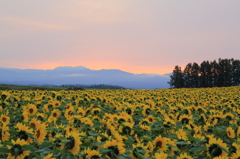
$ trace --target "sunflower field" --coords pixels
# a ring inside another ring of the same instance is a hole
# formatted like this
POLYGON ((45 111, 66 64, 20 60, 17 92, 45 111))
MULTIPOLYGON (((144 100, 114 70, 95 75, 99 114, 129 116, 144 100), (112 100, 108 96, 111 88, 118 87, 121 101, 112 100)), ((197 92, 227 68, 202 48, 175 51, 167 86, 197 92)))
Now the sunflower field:
POLYGON ((118 159, 163 159, 167 158, 172 159, 236 159, 240 158, 240 106, 240 86, 234 87, 227 87, 179 89, 133 90, 115 90, 53 91, 32 90, 26 91, 8 90, 10 91, 0 91, 0 158, 15 159, 93 159, 101 158, 118 159))

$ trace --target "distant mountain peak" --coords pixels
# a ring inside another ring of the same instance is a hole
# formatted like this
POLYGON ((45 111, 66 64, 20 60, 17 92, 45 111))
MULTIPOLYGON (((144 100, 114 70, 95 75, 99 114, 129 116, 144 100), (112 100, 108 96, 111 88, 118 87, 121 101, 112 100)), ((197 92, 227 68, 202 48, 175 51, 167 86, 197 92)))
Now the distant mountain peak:
POLYGON ((83 66, 59 66, 53 69, 54 70, 58 70, 62 69, 60 70, 74 69, 79 69, 77 70, 84 69, 89 69, 83 66))

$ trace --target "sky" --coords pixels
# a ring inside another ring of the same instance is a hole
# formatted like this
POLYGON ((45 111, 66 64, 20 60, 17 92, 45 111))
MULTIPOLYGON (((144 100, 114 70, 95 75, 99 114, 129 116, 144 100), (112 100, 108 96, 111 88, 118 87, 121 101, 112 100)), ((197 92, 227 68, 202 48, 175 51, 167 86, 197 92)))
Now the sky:
POLYGON ((0 0, 0 67, 10 68, 31 69, 51 69, 61 66, 83 66, 88 68, 97 70, 102 69, 119 69, 127 72, 136 73, 140 73, 163 74, 172 72, 176 65, 184 67, 189 63, 195 62, 200 63, 205 60, 213 61, 213 60, 229 58, 240 59, 240 17, 239 0, 185 0, 181 1, 177 0, 67 0, 50 0, 46 1, 28 0, 14 1, 0 0))

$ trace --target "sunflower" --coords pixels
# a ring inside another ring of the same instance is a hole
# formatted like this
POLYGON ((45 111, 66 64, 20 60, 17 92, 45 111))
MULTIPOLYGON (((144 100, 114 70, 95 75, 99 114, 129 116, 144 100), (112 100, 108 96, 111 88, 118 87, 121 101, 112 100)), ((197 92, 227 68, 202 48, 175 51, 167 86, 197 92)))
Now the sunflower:
POLYGON ((144 106, 142 113, 142 115, 147 116, 149 115, 151 111, 151 107, 149 106, 144 106))
POLYGON ((158 150, 162 151, 166 151, 168 147, 167 144, 167 138, 161 136, 157 136, 159 137, 156 137, 154 141, 155 149, 158 150))
POLYGON ((98 153, 100 152, 96 150, 90 150, 90 148, 89 148, 84 152, 86 153, 86 157, 90 159, 94 159, 101 158, 102 155, 98 153))
POLYGON ((30 151, 23 150, 22 147, 22 146, 27 145, 29 144, 24 140, 19 138, 16 141, 12 140, 11 141, 13 145, 11 146, 7 145, 8 149, 10 149, 11 152, 10 153, 6 153, 8 154, 8 158, 6 159, 23 159, 30 154, 30 151))
POLYGON ((0 140, 4 141, 8 141, 10 136, 9 129, 10 128, 6 125, 4 125, 3 125, 1 130, 0 128, 1 131, 1 135, 0 133, 1 137, 0 135, 0 140))
POLYGON ((103 142, 108 141, 106 140, 110 137, 109 136, 106 132, 102 133, 99 133, 102 135, 98 135, 97 138, 97 142, 103 142))
POLYGON ((38 128, 40 125, 41 124, 40 121, 39 121, 34 118, 33 118, 30 123, 30 127, 34 129, 38 128))
POLYGON ((34 114, 37 112, 37 108, 36 105, 30 104, 28 104, 27 107, 27 111, 30 116, 36 115, 34 114))
POLYGON ((23 139, 29 143, 33 142, 31 141, 33 140, 29 137, 28 133, 29 134, 35 135, 33 133, 33 130, 28 127, 29 126, 24 125, 21 123, 17 123, 15 127, 16 128, 17 128, 18 133, 18 137, 21 139, 23 139))
POLYGON ((228 149, 227 146, 227 144, 226 143, 222 143, 224 142, 220 139, 217 139, 213 137, 210 137, 209 139, 209 143, 207 144, 206 145, 208 149, 208 152, 207 152, 209 156, 213 157, 217 157, 221 156, 224 157, 228 155, 225 151, 220 148, 222 147, 226 149, 228 149))
POLYGON ((66 109, 64 115, 67 120, 70 116, 72 116, 74 111, 73 107, 68 108, 70 109, 66 109))
POLYGON ((119 129, 123 134, 127 135, 132 134, 135 132, 131 130, 133 128, 134 124, 135 123, 125 122, 122 124, 125 126, 122 127, 121 125, 119 129))
POLYGON ((155 122, 154 116, 152 115, 148 115, 147 119, 149 123, 151 123, 155 122))
POLYGON ((147 125, 145 125, 141 124, 140 127, 142 129, 147 131, 151 131, 151 126, 147 125))
POLYGON ((111 141, 106 141, 106 142, 103 146, 103 148, 107 148, 107 149, 111 150, 111 151, 107 153, 108 157, 113 158, 119 154, 124 154, 125 150, 124 146, 123 148, 124 144, 123 143, 119 143, 117 140, 113 140, 111 141))
POLYGON ((91 127, 94 125, 91 119, 87 117, 86 119, 85 117, 83 122, 85 123, 85 124, 90 126, 91 127))
POLYGON ((53 105, 51 105, 55 108, 59 107, 61 104, 61 102, 59 101, 53 101, 53 105))
POLYGON ((155 159, 167 159, 168 155, 168 154, 163 153, 165 152, 161 152, 159 153, 155 153, 155 159))
POLYGON ((179 129, 176 133, 176 134, 178 138, 179 139, 184 140, 188 140, 187 135, 187 134, 183 129, 179 129))
POLYGON ((45 114, 43 113, 37 113, 36 115, 38 120, 39 120, 43 121, 45 118, 45 114))
POLYGON ((57 109, 53 109, 51 116, 51 117, 54 122, 55 124, 58 118, 61 114, 61 112, 57 109))
POLYGON ((147 150, 147 147, 149 146, 144 146, 144 144, 142 143, 136 143, 138 144, 134 144, 132 145, 133 149, 132 154, 131 152, 131 157, 135 159, 138 158, 138 154, 140 154, 146 157, 150 156, 149 155, 148 152, 149 154, 149 150, 147 150))
POLYGON ((10 121, 10 118, 7 116, 2 114, 1 117, 1 121, 3 125, 7 125, 10 121))
POLYGON ((66 142, 65 147, 66 149, 74 155, 77 155, 80 150, 80 146, 81 142, 80 140, 79 133, 75 131, 73 131, 66 135, 68 141, 66 142))
POLYGON ((180 122, 183 124, 188 124, 189 122, 192 118, 192 116, 190 115, 182 114, 184 115, 180 115, 179 119, 179 123, 180 122))
POLYGON ((46 125, 44 124, 40 124, 37 128, 35 132, 35 140, 39 143, 37 144, 41 144, 45 138, 47 133, 46 130, 46 125))
POLYGON ((64 138, 62 134, 55 134, 54 138, 52 138, 52 141, 54 146, 53 147, 59 150, 61 150, 65 147, 63 146, 65 145, 59 144, 64 141, 63 138, 64 138))
POLYGON ((192 129, 194 129, 194 134, 197 135, 202 135, 202 127, 200 126, 196 126, 192 129))
POLYGON ((101 112, 101 109, 99 108, 93 108, 91 111, 92 114, 97 115, 101 112))
POLYGON ((240 158, 240 150, 237 150, 235 154, 234 152, 231 156, 231 159, 236 159, 240 158))
POLYGON ((68 134, 72 132, 72 131, 76 131, 76 128, 75 128, 71 126, 68 126, 64 128, 66 134, 68 134))
POLYGON ((28 122, 29 118, 28 113, 27 111, 23 111, 22 114, 22 119, 24 122, 28 122))
POLYGON ((103 118, 107 120, 112 120, 113 119, 113 115, 108 113, 105 113, 103 118))
POLYGON ((116 131, 116 130, 112 125, 110 129, 112 136, 114 136, 114 137, 117 141, 118 142, 123 143, 123 139, 125 139, 127 138, 123 136, 118 133, 118 131, 116 131))
POLYGON ((49 154, 42 159, 57 159, 52 157, 53 155, 54 154, 49 154))
POLYGON ((79 107, 77 111, 77 114, 81 116, 82 117, 84 117, 86 113, 85 110, 84 111, 82 107, 79 107))
POLYGON ((234 130, 230 127, 229 127, 226 129, 226 133, 229 138, 235 138, 235 134, 234 130))
POLYGON ((194 159, 186 153, 181 153, 183 154, 179 154, 181 155, 176 158, 177 159, 194 159))

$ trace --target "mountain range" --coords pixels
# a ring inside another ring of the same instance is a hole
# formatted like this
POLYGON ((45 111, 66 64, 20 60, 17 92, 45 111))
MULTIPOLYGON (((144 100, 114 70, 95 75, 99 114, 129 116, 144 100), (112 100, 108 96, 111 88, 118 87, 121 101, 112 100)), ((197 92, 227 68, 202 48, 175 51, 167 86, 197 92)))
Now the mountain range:
POLYGON ((6 68, 0 67, 0 84, 6 84, 29 85, 42 85, 51 84, 55 85, 70 84, 82 85, 103 84, 114 85, 121 86, 126 88, 135 89, 148 89, 165 88, 169 88, 169 84, 167 83, 170 79, 169 74, 162 75, 156 74, 135 74, 123 71, 116 69, 108 69, 94 70, 81 66, 72 67, 70 66, 61 66, 54 69, 42 70, 44 69, 26 69, 10 68, 6 68))

